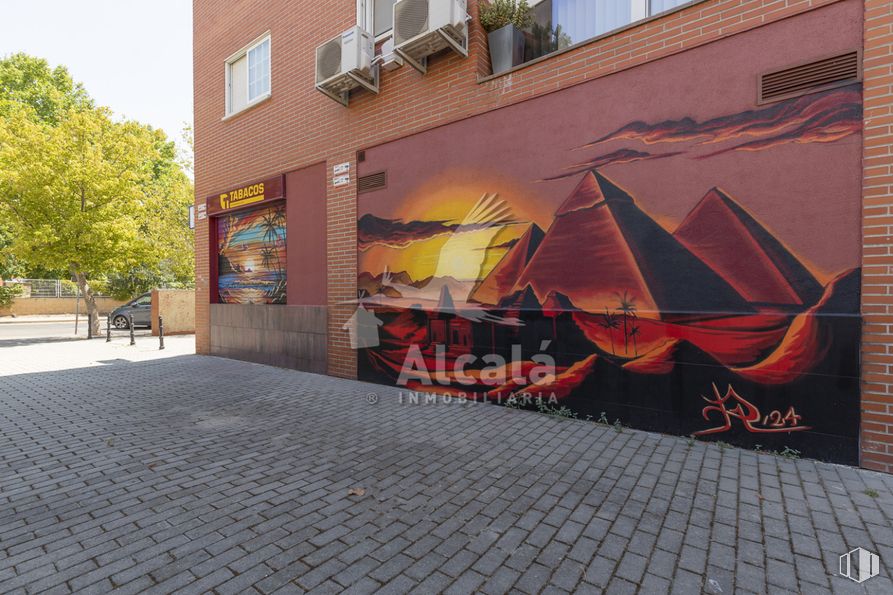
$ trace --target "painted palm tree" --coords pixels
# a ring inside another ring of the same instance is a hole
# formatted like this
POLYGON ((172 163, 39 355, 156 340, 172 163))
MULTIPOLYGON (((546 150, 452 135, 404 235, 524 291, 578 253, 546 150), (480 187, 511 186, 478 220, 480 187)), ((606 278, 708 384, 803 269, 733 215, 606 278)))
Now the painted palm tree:
POLYGON ((640 332, 640 328, 637 324, 633 324, 630 330, 630 336, 633 340, 634 344, 635 357, 638 357, 637 344, 637 337, 640 332))
POLYGON ((629 295, 628 291, 625 289, 622 295, 616 294, 619 301, 617 308, 622 314, 623 318, 624 338, 624 348, 625 354, 628 354, 629 333, 628 332, 628 320, 635 317, 635 314, 637 309, 635 305, 635 298, 629 295))
POLYGON ((610 313, 606 306, 605 312, 602 316, 602 321, 598 324, 603 328, 605 328, 608 332, 610 340, 612 355, 616 355, 613 339, 613 330, 619 327, 619 323, 616 319, 615 315, 610 313))
POLYGON ((274 261, 278 261, 278 257, 276 253, 275 249, 268 247, 264 247, 261 251, 262 266, 267 269, 271 268, 274 262, 274 261))
POLYGON ((273 211, 274 218, 278 225, 280 229, 285 227, 286 221, 286 212, 284 207, 278 207, 273 211))
POLYGON ((218 230, 218 245, 221 247, 228 247, 231 238, 231 234, 233 226, 233 216, 224 216, 220 218, 220 222, 218 230))
POLYGON ((277 213, 278 209, 266 213, 262 216, 261 223, 261 228, 264 230, 263 241, 270 241, 275 245, 280 239, 279 232, 281 228, 282 215, 277 213))
MULTIPOLYGON (((283 240, 279 233, 283 230, 284 218, 284 209, 278 208, 269 211, 262 216, 260 226, 263 231, 263 242, 272 250, 275 255, 276 267, 277 274, 281 277, 283 271, 278 247, 283 240)), ((273 260, 270 260, 271 265, 273 260)))

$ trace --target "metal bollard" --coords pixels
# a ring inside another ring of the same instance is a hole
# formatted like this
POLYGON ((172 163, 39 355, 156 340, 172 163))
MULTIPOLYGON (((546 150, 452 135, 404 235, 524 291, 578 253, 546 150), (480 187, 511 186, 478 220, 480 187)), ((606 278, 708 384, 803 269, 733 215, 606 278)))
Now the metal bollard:
POLYGON ((164 332, 163 317, 159 315, 158 319, 159 333, 159 350, 165 350, 164 341, 164 332))
POLYGON ((130 345, 135 345, 134 326, 133 319, 133 315, 129 313, 129 321, 130 341, 130 345))
POLYGON ((107 316, 107 333, 106 342, 111 342, 111 316, 110 312, 107 316))

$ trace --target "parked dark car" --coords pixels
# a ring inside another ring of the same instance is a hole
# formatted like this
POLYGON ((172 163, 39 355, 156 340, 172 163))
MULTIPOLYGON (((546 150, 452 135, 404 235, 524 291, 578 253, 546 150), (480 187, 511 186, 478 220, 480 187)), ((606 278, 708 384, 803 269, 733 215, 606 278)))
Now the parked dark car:
POLYGON ((118 329, 125 329, 129 328, 129 317, 132 315, 134 327, 140 326, 151 327, 151 293, 146 293, 137 297, 128 303, 121 306, 114 310, 111 314, 112 325, 118 329))

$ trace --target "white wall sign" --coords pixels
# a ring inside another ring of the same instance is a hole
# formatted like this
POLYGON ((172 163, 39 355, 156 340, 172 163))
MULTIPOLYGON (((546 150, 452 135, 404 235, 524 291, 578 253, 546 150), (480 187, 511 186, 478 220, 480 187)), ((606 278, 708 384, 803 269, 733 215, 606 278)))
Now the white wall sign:
POLYGON ((345 174, 349 174, 350 170, 350 165, 349 161, 344 163, 333 165, 333 176, 340 176, 345 174))
POLYGON ((197 216, 198 220, 203 220, 207 218, 207 208, 206 204, 199 204, 197 210, 197 216))
POLYGON ((347 186, 350 182, 350 175, 342 175, 340 176, 335 176, 333 179, 333 186, 337 188, 338 187, 347 186))

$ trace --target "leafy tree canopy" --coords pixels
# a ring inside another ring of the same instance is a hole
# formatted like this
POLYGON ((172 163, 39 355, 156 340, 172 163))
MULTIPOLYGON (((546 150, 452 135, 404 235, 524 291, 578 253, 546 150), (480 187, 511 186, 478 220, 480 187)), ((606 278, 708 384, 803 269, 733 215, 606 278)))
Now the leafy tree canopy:
POLYGON ((0 61, 0 116, 8 113, 11 108, 10 104, 24 104, 31 107, 33 116, 48 124, 58 124, 63 114, 72 109, 82 109, 92 107, 93 101, 81 84, 74 82, 67 69, 63 65, 52 69, 45 60, 22 53, 16 53, 0 61))
POLYGON ((175 145, 159 130, 131 121, 117 121, 109 109, 93 106, 80 86, 72 83, 64 68, 51 71, 44 61, 19 54, 0 62, 0 80, 36 81, 42 95, 34 90, 4 90, 0 92, 0 238, 14 262, 51 271, 67 271, 81 286, 91 312, 92 293, 87 280, 131 279, 130 286, 141 290, 150 288, 139 282, 184 285, 193 281, 193 236, 187 221, 188 206, 193 202, 192 182, 184 172, 175 145))

